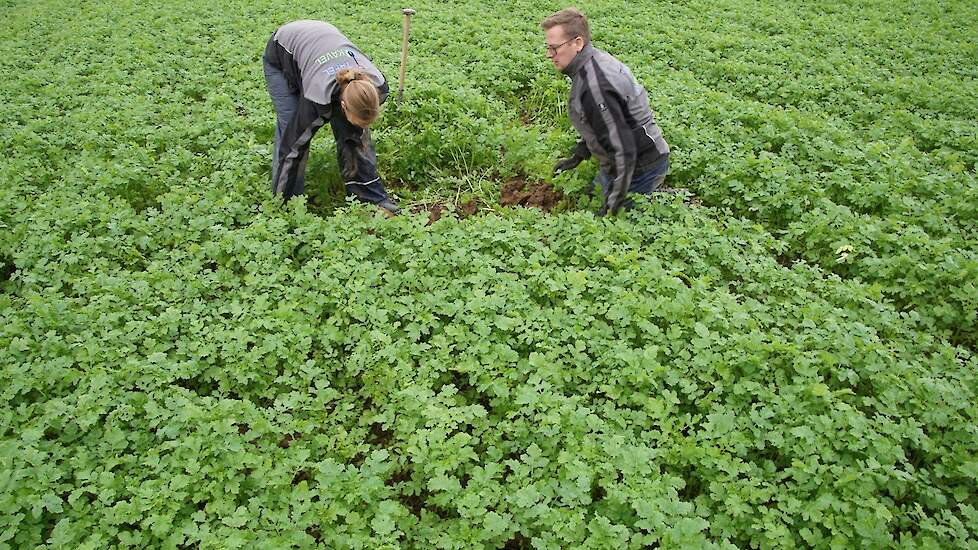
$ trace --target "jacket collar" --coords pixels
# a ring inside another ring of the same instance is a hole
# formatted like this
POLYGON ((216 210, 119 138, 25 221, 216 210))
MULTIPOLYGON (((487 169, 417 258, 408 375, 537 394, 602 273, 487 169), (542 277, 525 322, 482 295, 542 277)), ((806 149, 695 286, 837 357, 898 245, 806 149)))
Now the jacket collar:
POLYGON ((566 75, 573 78, 579 70, 595 53, 595 48, 589 43, 582 49, 562 71, 566 75))

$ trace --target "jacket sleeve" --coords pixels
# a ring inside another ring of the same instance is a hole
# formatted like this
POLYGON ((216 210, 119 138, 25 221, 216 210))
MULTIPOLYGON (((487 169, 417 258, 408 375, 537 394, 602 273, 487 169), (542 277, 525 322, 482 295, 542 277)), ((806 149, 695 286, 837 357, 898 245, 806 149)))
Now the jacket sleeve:
POLYGON ((288 122, 279 147, 278 170, 273 176, 274 185, 273 189, 274 193, 281 194, 286 199, 296 195, 295 186, 298 176, 304 172, 308 154, 310 142, 316 131, 323 126, 328 118, 329 107, 319 105, 301 97, 292 119, 288 122))
POLYGON ((637 149, 633 133, 626 120, 623 99, 603 74, 595 68, 587 74, 587 93, 582 94, 582 108, 586 121, 594 131, 597 140, 607 153, 610 164, 608 171, 609 184, 602 213, 615 213, 622 207, 633 176, 637 155, 637 149))
POLYGON ((376 156, 369 130, 352 125, 340 110, 331 121, 337 146, 339 167, 345 185, 368 185, 380 181, 376 166, 376 156))
MULTIPOLYGON (((338 110, 331 122, 338 152, 338 159, 341 175, 346 185, 367 185, 377 182, 382 182, 377 169, 376 153, 372 140, 370 130, 357 127, 348 120, 342 110, 338 110)), ((381 105, 389 95, 389 88, 386 81, 377 88, 381 105)))

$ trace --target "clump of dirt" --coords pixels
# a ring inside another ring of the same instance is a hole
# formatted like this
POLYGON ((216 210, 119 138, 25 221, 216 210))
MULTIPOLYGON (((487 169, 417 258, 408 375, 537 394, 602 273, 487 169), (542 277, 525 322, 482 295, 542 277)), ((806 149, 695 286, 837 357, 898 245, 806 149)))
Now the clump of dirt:
POLYGON ((528 185, 524 179, 518 178, 503 185, 501 191, 500 204, 504 206, 518 205, 528 207, 536 207, 548 213, 563 197, 563 193, 555 189, 547 183, 541 183, 528 185))
MULTIPOLYGON (((430 225, 442 218, 443 216, 448 214, 448 207, 442 203, 435 202, 428 204, 416 204, 410 209, 414 213, 427 212, 429 215, 429 219, 426 225, 430 225)), ((456 205, 455 210, 456 215, 463 219, 477 214, 482 205, 474 199, 467 202, 456 205)))
POLYGON ((462 218, 468 217, 476 214, 479 210, 481 205, 474 199, 469 201, 458 206, 458 209, 461 214, 462 218))
POLYGON ((417 204, 411 207, 411 212, 414 213, 427 212, 429 216, 429 220, 426 225, 430 225, 441 218, 443 213, 446 209, 444 205, 440 203, 432 203, 430 204, 417 204))

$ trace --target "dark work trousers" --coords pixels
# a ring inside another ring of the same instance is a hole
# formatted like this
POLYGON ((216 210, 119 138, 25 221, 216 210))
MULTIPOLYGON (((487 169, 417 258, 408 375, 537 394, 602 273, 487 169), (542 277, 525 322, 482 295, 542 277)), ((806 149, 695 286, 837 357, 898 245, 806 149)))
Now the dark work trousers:
MULTIPOLYGON (((634 174, 627 193, 638 193, 647 195, 658 190, 664 181, 669 169, 669 155, 662 155, 649 169, 640 174, 634 174)), ((591 184, 591 190, 595 184, 599 184, 603 194, 606 198, 610 192, 610 183, 608 175, 604 171, 600 171, 595 177, 591 184)), ((634 204, 632 200, 626 198, 622 208, 626 210, 631 209, 634 204)))
MULTIPOLYGON (((361 201, 373 204, 389 199, 380 178, 376 174, 376 153, 368 130, 364 130, 359 148, 351 149, 347 138, 360 131, 346 119, 338 107, 331 123, 336 144, 338 165, 345 181, 346 194, 355 196, 361 201), (344 167, 355 165, 355 170, 345 170, 344 167), (344 155, 356 157, 344 159, 344 155)), ((292 120, 301 98, 300 91, 290 86, 283 71, 271 65, 268 60, 263 58, 264 71, 267 89, 272 101, 276 114, 276 124, 272 163, 272 178, 277 173, 280 149, 287 125, 292 120)), ((296 194, 302 194, 304 190, 304 171, 300 170, 294 188, 296 194)), ((307 159, 300 159, 304 166, 307 159)))

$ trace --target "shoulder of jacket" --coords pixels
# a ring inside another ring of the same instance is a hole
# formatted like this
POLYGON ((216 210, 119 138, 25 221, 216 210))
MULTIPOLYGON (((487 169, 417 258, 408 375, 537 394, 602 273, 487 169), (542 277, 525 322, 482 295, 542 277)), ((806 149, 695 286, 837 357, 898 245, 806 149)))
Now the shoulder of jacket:
POLYGON ((631 78, 625 66, 620 61, 606 53, 605 55, 600 57, 596 56, 590 61, 587 70, 600 72, 602 78, 597 79, 602 90, 612 90, 616 91, 627 89, 631 78))

